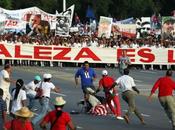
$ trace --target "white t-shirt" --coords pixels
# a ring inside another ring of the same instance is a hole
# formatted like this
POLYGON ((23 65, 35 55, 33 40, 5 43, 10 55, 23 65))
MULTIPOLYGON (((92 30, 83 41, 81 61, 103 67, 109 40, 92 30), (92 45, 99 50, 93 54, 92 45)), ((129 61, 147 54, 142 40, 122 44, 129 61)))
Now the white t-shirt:
POLYGON ((20 110, 23 106, 22 105, 22 101, 27 99, 26 96, 26 92, 24 90, 20 89, 19 93, 16 100, 14 100, 14 98, 16 90, 15 89, 12 93, 12 100, 13 100, 12 104, 12 108, 11 112, 14 113, 18 110, 20 110))
POLYGON ((29 82, 25 87, 26 89, 26 93, 29 94, 36 95, 36 93, 35 89, 38 85, 40 83, 36 84, 33 82, 35 81, 33 81, 29 82))
POLYGON ((128 90, 131 90, 132 92, 132 87, 136 86, 133 78, 128 75, 124 75, 120 77, 116 80, 117 85, 118 84, 119 84, 119 88, 120 88, 122 92, 124 92, 128 90))
POLYGON ((51 82, 42 82, 38 84, 37 87, 37 88, 41 87, 43 91, 43 96, 51 98, 50 97, 50 95, 51 89, 55 89, 55 85, 51 82), (42 84, 42 85, 39 84, 43 83, 42 84))
POLYGON ((5 78, 9 78, 9 74, 6 70, 2 70, 0 73, 0 88, 1 88, 5 91, 9 91, 10 83, 10 82, 5 81, 5 78))

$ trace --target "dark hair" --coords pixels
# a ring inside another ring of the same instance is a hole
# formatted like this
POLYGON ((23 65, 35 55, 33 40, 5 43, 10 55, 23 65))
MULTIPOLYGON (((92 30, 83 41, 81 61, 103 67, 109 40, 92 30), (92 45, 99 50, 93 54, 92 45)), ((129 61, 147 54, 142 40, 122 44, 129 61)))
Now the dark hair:
POLYGON ((84 63, 82 64, 86 65, 84 64, 89 64, 89 62, 88 61, 84 61, 84 63))
POLYGON ((173 73, 171 69, 168 69, 166 73, 166 76, 172 76, 173 73))
POLYGON ((0 87, 0 96, 3 96, 3 91, 0 87))
POLYGON ((129 70, 130 69, 126 68, 124 70, 124 75, 128 75, 129 74, 129 70))
POLYGON ((56 113, 56 117, 59 118, 62 114, 63 110, 62 112, 62 109, 64 105, 58 106, 55 105, 56 113), (60 108, 60 109, 59 110, 59 108, 60 108))
POLYGON ((12 66, 9 64, 5 64, 4 67, 4 69, 8 69, 12 66))
POLYGON ((48 82, 52 79, 50 78, 48 79, 44 79, 44 82, 48 82))
POLYGON ((23 86, 24 85, 24 81, 22 79, 18 79, 16 82, 16 90, 15 88, 16 92, 15 90, 14 100, 16 100, 18 96, 20 90, 23 86))

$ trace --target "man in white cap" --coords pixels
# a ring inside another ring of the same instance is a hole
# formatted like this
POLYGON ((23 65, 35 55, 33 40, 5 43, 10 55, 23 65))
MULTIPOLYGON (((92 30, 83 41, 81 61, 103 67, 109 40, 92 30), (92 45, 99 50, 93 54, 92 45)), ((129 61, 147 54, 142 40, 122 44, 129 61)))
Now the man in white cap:
POLYGON ((50 74, 44 74, 43 77, 44 81, 43 81, 36 87, 42 89, 42 94, 40 98, 39 99, 39 100, 41 107, 40 113, 32 120, 33 125, 34 125, 44 117, 45 115, 49 110, 50 109, 49 104, 50 95, 51 91, 54 91, 58 93, 60 92, 60 89, 54 85, 51 81, 52 75, 50 74))
POLYGON ((27 97, 28 99, 29 97, 29 104, 28 108, 32 110, 36 110, 38 109, 34 108, 35 104, 36 91, 35 90, 36 88, 40 82, 41 81, 41 77, 38 75, 37 74, 34 78, 34 80, 33 80, 26 85, 25 86, 27 97))
POLYGON ((102 73, 102 77, 99 82, 99 86, 97 90, 95 91, 97 92, 101 90, 102 87, 104 90, 107 102, 107 103, 109 106, 109 107, 113 113, 116 117, 118 119, 124 119, 121 116, 121 110, 119 97, 117 92, 114 88, 113 85, 115 82, 115 81, 112 77, 108 76, 108 72, 107 70, 103 70, 102 73), (115 108, 112 104, 112 100, 114 102, 115 108))

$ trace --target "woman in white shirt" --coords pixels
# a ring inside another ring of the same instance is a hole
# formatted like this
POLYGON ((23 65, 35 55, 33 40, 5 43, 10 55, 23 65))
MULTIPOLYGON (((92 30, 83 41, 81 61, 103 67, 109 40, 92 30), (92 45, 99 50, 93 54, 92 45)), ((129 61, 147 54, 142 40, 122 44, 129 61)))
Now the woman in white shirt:
POLYGON ((22 90, 24 83, 25 82, 21 79, 18 79, 16 82, 16 88, 12 90, 12 105, 11 110, 12 116, 18 109, 19 111, 22 107, 26 106, 26 98, 27 100, 26 96, 26 92, 23 90, 22 90))

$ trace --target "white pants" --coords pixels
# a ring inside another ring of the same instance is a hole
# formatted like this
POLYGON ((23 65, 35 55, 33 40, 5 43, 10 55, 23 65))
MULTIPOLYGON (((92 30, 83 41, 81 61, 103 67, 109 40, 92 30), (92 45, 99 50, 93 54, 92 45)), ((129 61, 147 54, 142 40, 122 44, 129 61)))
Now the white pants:
POLYGON ((11 96, 9 92, 8 91, 4 91, 3 98, 3 99, 6 103, 7 107, 7 114, 10 110, 9 109, 11 96))

